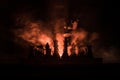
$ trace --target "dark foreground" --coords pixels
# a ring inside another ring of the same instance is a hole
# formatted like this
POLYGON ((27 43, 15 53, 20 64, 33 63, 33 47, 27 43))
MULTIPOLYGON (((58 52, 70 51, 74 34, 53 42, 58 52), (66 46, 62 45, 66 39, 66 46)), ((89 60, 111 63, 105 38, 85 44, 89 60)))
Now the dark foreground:
POLYGON ((75 65, 65 65, 61 64, 55 65, 31 65, 15 64, 1 64, 0 67, 0 75, 3 76, 40 76, 45 77, 43 76, 48 76, 55 77, 53 76, 59 77, 64 76, 68 77, 69 75, 69 77, 73 76, 71 77, 76 76, 120 76, 120 64, 85 64, 77 65, 79 64, 75 65))

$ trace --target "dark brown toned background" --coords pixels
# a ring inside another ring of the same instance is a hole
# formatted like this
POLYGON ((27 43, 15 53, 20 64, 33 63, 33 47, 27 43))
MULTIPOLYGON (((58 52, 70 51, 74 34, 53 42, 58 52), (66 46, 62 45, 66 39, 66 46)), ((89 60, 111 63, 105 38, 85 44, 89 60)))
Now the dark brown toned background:
POLYGON ((119 76, 119 68, 120 68, 119 64, 115 64, 93 65, 70 65, 46 66, 42 66, 38 65, 32 66, 26 65, 28 66, 22 65, 12 65, 15 64, 20 63, 23 58, 25 58, 24 54, 21 55, 22 52, 23 54, 25 49, 24 49, 20 46, 18 44, 14 43, 14 38, 15 40, 14 34, 10 31, 16 28, 14 18, 15 15, 19 13, 25 13, 23 12, 34 13, 33 17, 37 20, 41 20, 46 21, 51 18, 49 16, 52 11, 51 10, 51 5, 58 1, 62 2, 65 1, 66 7, 68 11, 67 15, 68 15, 71 20, 75 17, 80 18, 80 22, 81 22, 79 26, 81 27, 81 26, 89 31, 94 32, 94 31, 100 34, 100 39, 99 46, 98 53, 100 49, 104 49, 104 50, 109 53, 103 55, 104 62, 107 63, 119 63, 120 61, 120 45, 119 32, 120 34, 119 25, 120 27, 119 20, 119 9, 119 3, 115 1, 118 1, 116 0, 67 0, 18 0, 0 0, 0 65, 0 75, 9 76, 44 76, 39 78, 46 78, 50 79, 52 77, 56 79, 60 78, 64 79, 63 76, 68 78, 73 77, 74 79, 77 78, 81 78, 80 76, 84 75, 85 76, 93 76, 93 78, 96 74, 100 79, 103 74, 103 76, 119 76), (50 77, 45 77, 48 76, 50 77))
POLYGON ((81 26, 91 32, 96 32, 100 34, 100 39, 98 52, 98 54, 101 49, 104 49, 107 53, 102 56, 104 60, 105 63, 117 63, 115 62, 119 63, 120 62, 119 45, 119 22, 119 6, 116 2, 112 0, 108 1, 104 0, 35 0, 0 0, 0 63, 19 63, 19 61, 26 55, 21 55, 21 54, 23 50, 21 47, 14 43, 14 36, 11 30, 16 28, 15 25, 16 24, 14 18, 15 15, 20 13, 20 14, 25 12, 29 13, 33 13, 33 17, 37 20, 49 21, 51 17, 48 15, 50 15, 54 14, 54 10, 52 7, 52 5, 58 2, 64 4, 66 8, 65 7, 67 13, 66 14, 69 19, 79 18, 80 19, 80 23, 79 27, 81 27, 81 26))

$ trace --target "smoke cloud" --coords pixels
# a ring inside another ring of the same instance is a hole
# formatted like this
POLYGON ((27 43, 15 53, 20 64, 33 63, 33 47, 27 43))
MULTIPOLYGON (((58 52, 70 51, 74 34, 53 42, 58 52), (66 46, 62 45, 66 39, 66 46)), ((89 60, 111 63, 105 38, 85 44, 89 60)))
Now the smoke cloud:
MULTIPOLYGON (((77 46, 82 45, 93 44, 94 44, 94 40, 98 39, 99 38, 98 33, 92 32, 94 33, 91 33, 82 28, 78 28, 78 21, 73 21, 71 26, 67 26, 64 18, 58 19, 53 21, 47 22, 43 22, 45 21, 39 20, 40 21, 32 19, 30 15, 30 17, 27 15, 28 16, 24 16, 27 14, 21 15, 24 17, 22 17, 20 16, 16 18, 16 22, 17 24, 15 25, 20 26, 22 27, 19 28, 14 30, 15 36, 20 38, 35 46, 39 45, 43 45, 45 46, 47 42, 49 44, 52 51, 52 55, 54 51, 53 45, 54 47, 53 41, 56 40, 58 41, 58 48, 59 52, 58 50, 60 56, 62 56, 64 47, 64 37, 71 37, 70 42, 68 49, 69 55, 71 55, 71 52, 70 51, 72 47, 72 45, 75 45, 76 47, 75 46, 76 51, 74 52, 78 53, 78 49, 77 46), (68 33, 63 32, 67 29, 70 30, 72 30, 72 32, 68 33)), ((83 47, 81 51, 85 51, 85 48, 87 47, 83 47)))

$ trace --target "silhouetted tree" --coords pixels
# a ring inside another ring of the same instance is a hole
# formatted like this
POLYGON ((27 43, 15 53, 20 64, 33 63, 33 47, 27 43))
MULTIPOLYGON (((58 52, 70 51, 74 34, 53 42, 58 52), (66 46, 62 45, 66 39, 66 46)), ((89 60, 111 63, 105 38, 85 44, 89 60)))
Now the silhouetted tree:
POLYGON ((47 43, 45 47, 46 49, 46 56, 51 56, 51 50, 49 44, 47 43))
POLYGON ((54 40, 54 53, 53 54, 54 58, 57 57, 55 58, 59 58, 58 47, 58 41, 56 40, 54 40))
POLYGON ((64 44, 64 49, 62 57, 64 58, 68 57, 67 46, 68 48, 67 41, 67 37, 65 37, 64 44))

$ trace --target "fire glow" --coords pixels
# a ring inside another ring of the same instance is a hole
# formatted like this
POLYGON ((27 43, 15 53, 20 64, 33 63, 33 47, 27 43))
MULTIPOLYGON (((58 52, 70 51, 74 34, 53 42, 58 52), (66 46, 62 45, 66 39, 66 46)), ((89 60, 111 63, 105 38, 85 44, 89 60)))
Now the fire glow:
MULTIPOLYGON (((65 37, 70 37, 70 40, 68 45, 67 50, 69 56, 73 54, 74 52, 77 56, 80 51, 85 53, 87 52, 86 47, 82 47, 79 49, 78 45, 84 45, 86 44, 87 36, 88 36, 88 32, 81 28, 77 30, 78 25, 78 21, 74 21, 70 27, 64 24, 65 23, 63 19, 62 18, 62 22, 61 20, 57 20, 55 24, 55 25, 53 24, 52 26, 55 26, 53 27, 51 27, 51 25, 50 24, 48 28, 48 24, 46 28, 46 25, 42 25, 45 23, 39 21, 38 23, 38 21, 34 22, 30 21, 29 22, 27 21, 24 23, 22 24, 25 24, 24 28, 16 30, 17 37, 19 37, 28 42, 33 44, 35 46, 41 45, 45 46, 48 43, 50 47, 51 51, 51 55, 55 54, 54 53, 54 45, 53 41, 56 40, 58 41, 58 51, 60 58, 63 55, 64 51, 64 43, 65 37), (72 30, 69 32, 64 32, 67 30, 72 30), (61 26, 62 23, 65 26, 61 26), (54 29, 49 29, 52 28, 53 28, 54 29), (45 29, 44 27, 45 26, 45 29)), ((97 38, 98 38, 97 32, 96 34, 93 34, 92 36, 87 42, 91 42, 97 38)))

